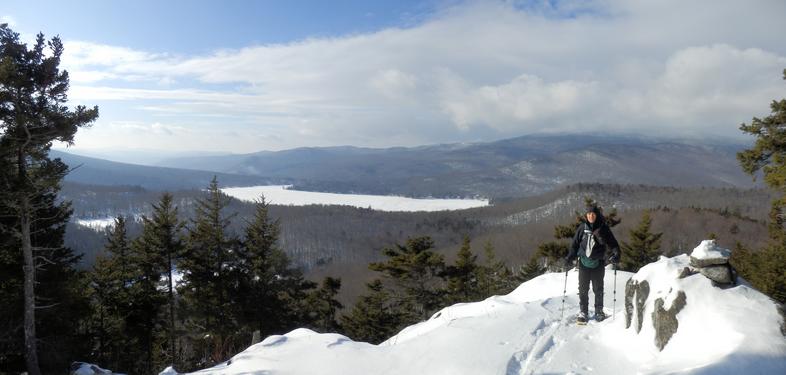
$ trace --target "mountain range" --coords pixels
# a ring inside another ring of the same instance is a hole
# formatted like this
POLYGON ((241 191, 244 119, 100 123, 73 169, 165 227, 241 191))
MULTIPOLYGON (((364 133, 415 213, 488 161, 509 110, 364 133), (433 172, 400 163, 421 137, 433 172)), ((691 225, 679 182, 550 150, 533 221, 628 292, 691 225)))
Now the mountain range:
POLYGON ((754 186, 753 180, 742 172, 736 159, 736 153, 745 148, 744 144, 677 141, 624 137, 573 135, 519 137, 492 142, 430 145, 410 148, 398 147, 382 149, 351 147, 300 148, 275 152, 267 151, 245 154, 169 158, 161 161, 155 166, 140 166, 74 156, 62 157, 69 165, 74 163, 83 165, 67 177, 69 181, 92 184, 126 184, 165 189, 204 186, 215 173, 223 186, 245 186, 287 182, 300 190, 409 196, 416 197, 470 197, 505 198, 536 195, 570 183, 588 182, 689 187, 707 186, 748 188, 754 186))

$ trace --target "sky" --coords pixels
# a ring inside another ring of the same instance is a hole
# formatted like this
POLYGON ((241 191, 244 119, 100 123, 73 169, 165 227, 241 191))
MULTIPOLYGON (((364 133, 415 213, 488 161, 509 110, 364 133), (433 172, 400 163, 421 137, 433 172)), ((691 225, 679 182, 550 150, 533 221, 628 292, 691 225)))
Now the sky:
POLYGON ((785 98, 786 36, 786 2, 778 0, 703 0, 475 1, 471 0, 379 1, 83 1, 4 0, 0 6, 0 19, 29 41, 40 31, 48 37, 59 35, 66 44, 62 67, 70 73, 69 105, 99 105, 100 117, 90 128, 79 130, 71 150, 150 150, 239 153, 307 147, 348 145, 368 147, 412 146, 441 143, 488 141, 531 134, 599 134, 653 136, 689 139, 745 139, 738 125, 768 114, 771 100, 785 98))

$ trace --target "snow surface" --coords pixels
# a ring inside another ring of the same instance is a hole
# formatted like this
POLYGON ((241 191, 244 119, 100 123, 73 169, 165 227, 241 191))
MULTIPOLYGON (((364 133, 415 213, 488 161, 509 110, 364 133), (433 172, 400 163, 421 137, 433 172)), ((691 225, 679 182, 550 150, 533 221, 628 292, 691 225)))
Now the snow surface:
POLYGON ((244 201, 255 201, 264 195, 266 202, 276 205, 293 205, 297 206, 312 205, 343 205, 385 211, 407 211, 405 212, 456 210, 487 206, 490 201, 483 199, 420 199, 392 196, 345 194, 300 191, 288 189, 289 186, 281 185, 272 185, 270 186, 234 187, 221 189, 225 194, 244 201))
POLYGON ((524 283, 509 295, 492 297, 480 302, 459 304, 443 309, 427 321, 410 326, 380 345, 357 342, 338 334, 320 334, 307 329, 297 329, 285 335, 272 336, 240 353, 227 362, 194 374, 299 374, 308 375, 431 374, 435 375, 530 374, 786 374, 786 341, 779 329, 781 318, 774 303, 766 296, 745 285, 724 289, 714 288, 709 280, 699 274, 678 280, 679 271, 689 265, 689 256, 683 255, 672 258, 665 258, 644 267, 636 275, 620 271, 616 271, 616 295, 614 291, 615 270, 605 269, 605 311, 610 317, 604 322, 591 321, 586 327, 573 324, 578 309, 577 270, 568 271, 564 314, 561 310, 566 273, 549 273, 524 283), (679 329, 662 352, 655 347, 651 313, 656 298, 665 298, 667 309, 680 289, 687 294, 687 305, 678 315, 679 329), (650 282, 651 294, 645 304, 644 326, 638 335, 632 327, 625 329, 624 306, 625 283, 632 277, 650 282))
POLYGON ((699 259, 710 259, 725 258, 729 258, 731 253, 730 250, 719 247, 715 242, 715 240, 703 240, 700 245, 695 248, 692 252, 690 256, 699 259))
POLYGON ((93 219, 75 219, 76 224, 98 231, 102 231, 106 228, 114 225, 115 217, 110 218, 109 217, 105 218, 93 219))

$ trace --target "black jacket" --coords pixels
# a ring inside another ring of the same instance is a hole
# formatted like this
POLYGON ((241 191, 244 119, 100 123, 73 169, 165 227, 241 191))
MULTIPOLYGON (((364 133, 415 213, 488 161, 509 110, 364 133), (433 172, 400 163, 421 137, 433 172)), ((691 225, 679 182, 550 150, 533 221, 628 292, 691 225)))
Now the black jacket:
POLYGON ((606 251, 609 250, 611 255, 615 254, 619 255, 619 245, 617 241, 606 222, 604 216, 598 215, 597 220, 591 224, 584 219, 579 226, 575 234, 567 258, 568 261, 572 261, 577 258, 579 251, 586 251, 587 246, 590 241, 590 234, 591 232, 593 245, 590 259, 597 260, 604 264, 606 257, 606 251))

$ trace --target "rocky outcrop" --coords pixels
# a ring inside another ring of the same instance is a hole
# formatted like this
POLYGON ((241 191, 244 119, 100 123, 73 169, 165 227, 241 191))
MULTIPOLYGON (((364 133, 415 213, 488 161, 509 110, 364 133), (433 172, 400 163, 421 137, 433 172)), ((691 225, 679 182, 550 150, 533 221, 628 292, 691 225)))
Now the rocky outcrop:
POLYGON ((678 328, 679 324, 676 316, 685 306, 687 302, 687 297, 684 291, 679 291, 676 298, 671 305, 669 309, 664 309, 664 299, 658 298, 655 302, 655 307, 652 315, 652 319, 655 330, 655 344, 659 350, 663 350, 666 345, 678 328))
POLYGON ((633 299, 634 299, 638 284, 633 278, 632 278, 627 281, 625 289, 625 299, 624 303, 625 309, 625 325, 626 329, 630 327, 632 319, 634 312, 634 308, 633 299))
POLYGON ((650 292, 649 284, 646 280, 639 282, 631 278, 626 285, 625 298, 625 306, 626 328, 629 328, 632 322, 632 318, 635 311, 635 316, 637 317, 635 329, 638 334, 641 330, 643 324, 645 304, 650 292))

